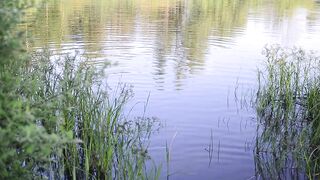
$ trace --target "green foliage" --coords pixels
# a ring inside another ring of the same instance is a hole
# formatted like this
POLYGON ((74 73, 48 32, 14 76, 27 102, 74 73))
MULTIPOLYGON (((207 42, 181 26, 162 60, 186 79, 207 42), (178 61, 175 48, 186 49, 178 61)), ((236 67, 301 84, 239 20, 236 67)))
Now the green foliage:
POLYGON ((151 134, 154 119, 144 117, 133 120, 126 119, 122 114, 124 106, 131 95, 131 91, 124 87, 119 87, 119 92, 114 93, 118 95, 112 99, 104 89, 99 78, 102 73, 77 56, 54 59, 49 52, 44 51, 37 53, 29 54, 25 52, 21 39, 23 35, 16 30, 24 9, 32 4, 27 1, 13 0, 1 0, 0 6, 0 87, 0 179, 33 179, 37 178, 62 179, 147 179, 149 175, 145 168, 145 163, 149 158, 147 148, 147 141, 151 134))
MULTIPOLYGON (((57 172, 55 176, 61 178, 61 175, 65 175, 69 179, 76 178, 118 179, 146 179, 149 175, 145 168, 145 163, 149 158, 147 148, 147 142, 153 130, 155 119, 142 117, 132 120, 125 118, 122 113, 124 106, 132 94, 129 88, 119 85, 118 90, 114 92, 115 97, 111 97, 104 89, 104 84, 98 79, 102 72, 88 64, 86 60, 79 57, 68 57, 54 61, 46 53, 42 52, 33 57, 35 61, 33 65, 34 68, 31 74, 35 76, 30 79, 36 78, 38 83, 42 83, 43 89, 39 90, 33 99, 37 102, 45 101, 48 104, 54 104, 56 115, 62 119, 57 127, 63 132, 71 132, 73 138, 77 139, 78 143, 69 143, 62 149, 63 153, 59 160, 59 168, 52 169, 57 172)), ((48 124, 42 123, 48 130, 53 127, 51 123, 48 124)), ((45 114, 44 117, 50 117, 50 114, 45 114)))
POLYGON ((258 135, 256 143, 255 155, 257 174, 264 179, 285 179, 296 178, 305 176, 312 180, 319 177, 320 170, 319 165, 319 149, 320 143, 319 139, 320 119, 320 93, 319 89, 320 77, 320 60, 314 53, 307 53, 301 49, 284 49, 277 46, 273 46, 265 49, 265 53, 267 60, 266 69, 259 72, 259 86, 256 104, 259 122, 257 132, 258 135))
POLYGON ((0 2, 0 70, 0 137, 0 179, 32 178, 34 174, 34 170, 35 166, 39 167, 47 161, 51 151, 51 147, 58 144, 61 138, 57 135, 47 133, 44 127, 36 125, 37 118, 37 114, 31 106, 31 102, 28 101, 28 95, 22 93, 28 91, 28 87, 23 86, 23 80, 21 75, 27 62, 27 56, 24 52, 21 40, 22 34, 16 31, 17 25, 20 21, 24 9, 30 4, 28 1, 8 0, 4 0, 0 2))
POLYGON ((3 65, 4 61, 9 60, 9 58, 20 54, 19 52, 23 51, 22 44, 21 46, 22 41, 20 40, 23 35, 15 30, 17 28, 17 24, 21 22, 21 18, 23 14, 23 10, 32 5, 32 1, 30 0, 4 0, 0 1, 0 25, 1 23, 0 30, 0 57, 3 65))

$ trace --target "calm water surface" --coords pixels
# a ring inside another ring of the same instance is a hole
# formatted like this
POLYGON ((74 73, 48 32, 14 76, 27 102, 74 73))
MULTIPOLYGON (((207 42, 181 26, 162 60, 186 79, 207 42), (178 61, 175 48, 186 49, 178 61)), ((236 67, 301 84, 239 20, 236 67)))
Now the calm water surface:
POLYGON ((24 27, 28 35, 32 34, 33 38, 26 41, 30 49, 47 46, 57 54, 80 52, 91 58, 92 63, 102 64, 109 61, 112 65, 106 70, 110 88, 116 87, 119 81, 132 84, 135 95, 129 106, 135 105, 131 115, 138 116, 142 114, 144 105, 150 92, 147 115, 159 118, 164 126, 152 139, 150 146, 150 152, 156 162, 163 165, 163 179, 166 171, 165 148, 166 141, 170 146, 171 157, 170 164, 170 179, 251 179, 255 174, 253 148, 256 131, 255 115, 253 110, 244 108, 242 99, 251 94, 250 89, 256 85, 256 69, 263 64, 262 48, 267 44, 278 44, 288 47, 297 46, 312 50, 320 50, 320 2, 309 0, 155 0, 51 0, 43 2, 38 1, 39 10, 31 9, 27 17, 31 21, 24 27), (206 149, 212 142, 214 155, 210 158, 206 149), (211 142, 211 131, 214 136, 211 142))

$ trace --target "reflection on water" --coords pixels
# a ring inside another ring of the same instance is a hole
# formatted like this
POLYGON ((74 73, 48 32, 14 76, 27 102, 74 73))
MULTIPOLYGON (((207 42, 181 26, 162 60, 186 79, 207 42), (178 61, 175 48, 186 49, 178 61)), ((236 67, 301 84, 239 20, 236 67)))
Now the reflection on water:
MULTIPOLYGON (((234 103, 234 99, 249 95, 247 89, 256 83, 256 67, 260 65, 263 57, 259 54, 266 43, 276 43, 286 46, 303 46, 304 48, 317 50, 320 46, 320 3, 312 0, 147 0, 50 0, 46 1, 36 0, 38 8, 30 9, 27 15, 28 23, 23 27, 32 38, 27 39, 28 48, 32 49, 47 46, 56 53, 71 53, 77 50, 92 58, 92 63, 110 62, 117 65, 107 68, 109 85, 113 87, 119 80, 134 85, 135 101, 144 101, 150 91, 149 113, 165 121, 166 127, 154 140, 151 149, 157 161, 162 162, 165 140, 170 141, 173 135, 177 133, 173 146, 171 165, 174 179, 192 179, 196 177, 203 179, 210 177, 222 179, 238 178, 242 180, 254 176, 254 164, 252 154, 252 141, 255 135, 256 124, 252 119, 254 112, 241 111, 241 105, 234 103), (212 128, 212 144, 210 166, 208 168, 208 155, 206 150, 210 136, 212 128), (233 95, 236 88, 241 97, 233 95)), ((141 115, 138 104, 132 114, 141 115)))
POLYGON ((27 29, 35 36, 32 46, 37 47, 49 46, 59 51, 66 50, 81 49, 91 56, 101 60, 128 59, 141 54, 152 54, 155 61, 153 74, 160 83, 162 77, 165 73, 167 60, 175 60, 174 72, 177 80, 181 79, 205 66, 205 59, 209 46, 215 46, 221 48, 232 48, 235 44, 235 37, 240 36, 244 33, 250 14, 258 21, 267 21, 269 26, 277 32, 282 25, 287 26, 285 41, 296 41, 299 36, 300 29, 306 22, 311 28, 313 23, 317 22, 317 13, 308 13, 308 11, 315 11, 316 3, 312 1, 276 1, 272 2, 259 0, 231 1, 217 0, 213 1, 201 0, 186 1, 170 0, 163 1, 153 0, 130 1, 126 0, 114 1, 110 0, 106 1, 98 0, 91 1, 85 0, 70 0, 66 1, 53 0, 38 3, 38 10, 30 10, 30 19, 36 17, 34 22, 30 21, 27 29))

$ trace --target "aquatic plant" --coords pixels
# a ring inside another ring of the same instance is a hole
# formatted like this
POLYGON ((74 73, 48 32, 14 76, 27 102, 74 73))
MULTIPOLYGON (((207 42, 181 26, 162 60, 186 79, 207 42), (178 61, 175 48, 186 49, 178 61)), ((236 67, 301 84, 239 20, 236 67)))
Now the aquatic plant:
POLYGON ((266 61, 265 69, 259 70, 258 77, 259 83, 259 87, 257 91, 256 106, 258 117, 258 123, 255 153, 255 157, 257 176, 263 179, 285 179, 306 177, 312 179, 319 177, 320 168, 319 167, 319 148, 320 144, 319 137, 319 121, 320 113, 319 109, 320 97, 319 89, 320 75, 320 60, 315 53, 308 53, 300 48, 287 49, 276 46, 266 47, 264 52, 267 60, 266 61))
MULTIPOLYGON (((52 113, 61 119, 57 127, 43 123, 42 124, 56 133, 60 131, 70 132, 77 143, 69 143, 62 150, 62 156, 56 165, 61 169, 55 174, 58 176, 65 175, 68 179, 80 177, 103 179, 125 179, 130 178, 137 179, 143 179, 147 175, 145 171, 145 161, 149 159, 147 148, 149 138, 153 130, 155 119, 143 117, 132 119, 127 119, 123 114, 123 109, 126 103, 132 94, 131 90, 125 86, 120 86, 112 93, 116 95, 113 97, 104 90, 106 86, 98 78, 102 73, 84 60, 74 57, 68 57, 52 61, 51 55, 41 52, 32 57, 34 61, 31 70, 27 72, 26 77, 34 76, 29 81, 36 79, 42 89, 35 90, 32 94, 35 94, 35 105, 39 102, 45 102, 50 104, 54 104, 52 113)), ((51 117, 48 114, 43 117, 51 117)))

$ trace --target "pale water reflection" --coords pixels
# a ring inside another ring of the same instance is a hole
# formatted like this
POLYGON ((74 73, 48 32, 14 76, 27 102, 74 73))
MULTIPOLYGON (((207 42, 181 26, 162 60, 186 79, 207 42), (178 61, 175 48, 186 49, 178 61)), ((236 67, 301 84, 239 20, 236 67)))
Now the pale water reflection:
MULTIPOLYGON (((146 101, 149 93, 148 115, 159 117, 165 126, 160 133, 153 138, 150 150, 156 162, 165 164, 165 143, 173 140, 170 165, 171 179, 248 179, 254 177, 253 148, 256 125, 254 119, 255 115, 253 111, 248 111, 238 102, 246 96, 250 96, 251 92, 247 90, 256 85, 256 69, 263 61, 262 50, 265 45, 277 43, 283 46, 300 46, 306 49, 320 50, 320 3, 312 0, 150 0, 51 0, 45 1, 37 0, 38 10, 30 9, 27 18, 30 22, 24 27, 28 35, 32 33, 33 39, 27 39, 29 49, 47 46, 56 53, 68 53, 77 50, 92 58, 92 63, 109 62, 114 65, 106 70, 110 87, 114 87, 119 81, 132 84, 135 96, 131 103, 146 101), (211 142, 213 145, 211 164, 206 149, 211 142), (211 129, 213 133, 213 142, 210 138, 211 129)), ((144 104, 137 104, 133 110, 132 115, 141 115, 144 104)), ((164 179, 166 169, 164 165, 164 179)))

